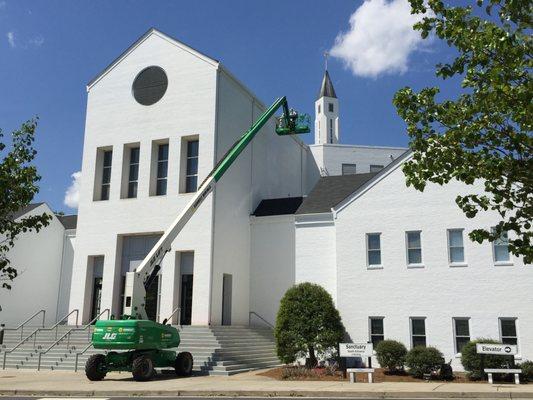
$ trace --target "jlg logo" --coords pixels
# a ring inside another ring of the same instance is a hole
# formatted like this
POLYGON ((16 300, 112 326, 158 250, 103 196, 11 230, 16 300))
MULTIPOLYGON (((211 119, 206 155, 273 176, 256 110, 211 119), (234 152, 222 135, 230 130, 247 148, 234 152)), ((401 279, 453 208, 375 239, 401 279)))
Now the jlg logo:
POLYGON ((108 333, 110 332, 103 334, 103 339, 106 340, 112 340, 116 339, 117 334, 115 333, 108 333))

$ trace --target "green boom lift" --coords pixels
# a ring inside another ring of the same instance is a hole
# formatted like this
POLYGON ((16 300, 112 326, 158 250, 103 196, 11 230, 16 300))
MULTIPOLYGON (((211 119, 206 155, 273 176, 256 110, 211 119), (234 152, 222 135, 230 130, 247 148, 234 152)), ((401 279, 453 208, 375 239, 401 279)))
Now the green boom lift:
POLYGON ((146 292, 157 276, 163 258, 169 251, 173 241, 228 169, 260 130, 281 106, 283 113, 276 121, 276 134, 281 135, 309 133, 309 115, 300 115, 289 107, 285 96, 276 100, 234 144, 210 173, 200 186, 196 194, 158 241, 135 271, 126 273, 126 280, 124 302, 124 314, 120 320, 100 320, 96 322, 92 338, 93 348, 108 350, 107 354, 97 354, 90 357, 85 365, 86 376, 93 381, 102 380, 108 371, 131 371, 134 379, 140 381, 149 380, 155 374, 155 368, 174 368, 177 375, 186 377, 192 373, 193 361, 192 355, 186 351, 178 353, 169 349, 179 347, 180 337, 177 329, 167 324, 168 318, 161 323, 148 320, 145 308, 146 292))

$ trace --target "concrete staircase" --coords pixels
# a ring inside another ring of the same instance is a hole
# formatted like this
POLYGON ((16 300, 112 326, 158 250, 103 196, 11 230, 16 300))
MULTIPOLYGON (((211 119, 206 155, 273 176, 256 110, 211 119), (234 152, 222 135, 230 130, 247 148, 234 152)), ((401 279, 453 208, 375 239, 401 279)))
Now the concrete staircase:
MULTIPOLYGON (((177 351, 188 351, 192 353, 194 360, 194 372, 213 375, 230 375, 255 369, 271 367, 280 363, 276 355, 273 335, 271 329, 242 326, 183 326, 180 330, 181 343, 177 351)), ((76 365, 76 353, 81 352, 90 344, 92 328, 81 331, 73 331, 46 353, 41 356, 41 370, 74 370, 76 365)), ((5 368, 20 368, 37 369, 39 354, 47 349, 59 338, 65 335, 73 326, 59 325, 58 330, 48 331, 39 331, 36 337, 32 337, 12 352, 7 353, 5 368)), ((20 341, 20 331, 6 331, 4 337, 4 343, 0 351, 0 365, 2 365, 6 351, 16 346, 20 341)), ((86 360, 93 354, 102 353, 102 350, 97 350, 90 347, 83 353, 79 355, 77 365, 78 371, 83 371, 86 360)), ((28 336, 35 328, 25 327, 24 337, 28 336)))

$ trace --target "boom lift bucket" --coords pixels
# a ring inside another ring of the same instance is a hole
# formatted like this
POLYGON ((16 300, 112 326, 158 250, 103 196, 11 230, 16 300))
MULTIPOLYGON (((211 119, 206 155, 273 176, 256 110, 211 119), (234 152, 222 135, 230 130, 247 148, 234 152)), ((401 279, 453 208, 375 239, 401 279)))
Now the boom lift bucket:
POLYGON ((280 116, 276 118, 276 133, 281 136, 297 134, 304 134, 310 132, 310 118, 308 114, 299 114, 293 109, 287 110, 289 111, 284 110, 284 113, 280 116))

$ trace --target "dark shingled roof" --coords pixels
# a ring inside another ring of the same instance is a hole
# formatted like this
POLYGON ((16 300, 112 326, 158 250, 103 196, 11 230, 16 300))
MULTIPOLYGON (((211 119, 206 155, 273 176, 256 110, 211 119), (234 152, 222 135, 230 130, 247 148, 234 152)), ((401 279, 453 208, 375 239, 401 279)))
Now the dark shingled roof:
POLYGON ((337 98, 334 88, 329 75, 328 71, 326 69, 323 79, 319 93, 317 97, 317 99, 324 97, 337 98))
POLYGON ((77 223, 77 215, 67 215, 61 216, 63 215, 59 215, 57 216, 59 220, 63 225, 65 229, 76 229, 77 223))
POLYGON ((29 204, 15 212, 11 215, 11 219, 14 220, 21 217, 36 208, 42 205, 45 202, 40 202, 38 203, 33 203, 29 204))
POLYGON ((380 172, 375 173, 368 173, 348 175, 322 177, 317 183, 303 202, 296 212, 296 214, 309 214, 330 212, 332 208, 354 192, 380 172))
POLYGON ((280 198, 274 199, 262 200, 256 209, 253 214, 258 217, 266 216, 294 214, 299 207, 302 203, 303 197, 290 197, 288 198, 280 198))

